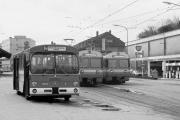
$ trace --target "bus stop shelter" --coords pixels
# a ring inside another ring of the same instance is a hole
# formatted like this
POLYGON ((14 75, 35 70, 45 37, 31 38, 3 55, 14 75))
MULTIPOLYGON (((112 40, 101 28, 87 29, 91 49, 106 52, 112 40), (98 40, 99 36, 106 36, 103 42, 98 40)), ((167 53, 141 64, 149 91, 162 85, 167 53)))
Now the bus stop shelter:
POLYGON ((0 58, 4 57, 9 58, 11 57, 11 54, 8 52, 0 48, 0 58))

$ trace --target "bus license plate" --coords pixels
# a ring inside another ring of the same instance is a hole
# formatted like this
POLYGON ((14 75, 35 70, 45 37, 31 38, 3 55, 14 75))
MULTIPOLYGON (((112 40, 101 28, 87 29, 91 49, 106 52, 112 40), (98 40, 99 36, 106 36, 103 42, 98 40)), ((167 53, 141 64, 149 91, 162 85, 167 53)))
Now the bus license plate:
POLYGON ((52 94, 59 94, 58 87, 54 87, 53 86, 52 91, 53 89, 52 94))

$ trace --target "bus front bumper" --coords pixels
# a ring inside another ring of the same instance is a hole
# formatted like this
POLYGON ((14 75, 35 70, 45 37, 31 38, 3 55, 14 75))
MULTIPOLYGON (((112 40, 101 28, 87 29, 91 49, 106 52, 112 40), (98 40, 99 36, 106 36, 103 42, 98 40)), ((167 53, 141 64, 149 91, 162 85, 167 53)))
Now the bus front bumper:
POLYGON ((80 89, 78 88, 30 88, 30 92, 29 90, 30 96, 44 96, 48 95, 53 96, 54 94, 54 96, 69 95, 79 95, 80 91, 80 89))

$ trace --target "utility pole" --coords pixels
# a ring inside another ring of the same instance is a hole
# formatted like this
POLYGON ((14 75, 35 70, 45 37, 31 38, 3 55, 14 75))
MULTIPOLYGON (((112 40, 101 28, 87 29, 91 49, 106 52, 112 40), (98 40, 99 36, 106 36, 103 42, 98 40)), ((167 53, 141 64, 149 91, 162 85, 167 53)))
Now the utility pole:
POLYGON ((126 38, 127 36, 127 45, 126 43, 127 47, 127 55, 128 53, 128 28, 124 26, 115 24, 115 25, 112 26, 116 26, 121 27, 125 29, 127 33, 126 38))

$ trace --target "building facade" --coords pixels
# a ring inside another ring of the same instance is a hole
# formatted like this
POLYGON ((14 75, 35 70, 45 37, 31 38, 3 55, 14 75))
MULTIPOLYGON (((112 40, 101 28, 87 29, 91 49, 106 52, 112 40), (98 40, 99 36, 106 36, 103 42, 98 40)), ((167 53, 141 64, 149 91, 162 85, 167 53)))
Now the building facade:
POLYGON ((152 74, 150 73, 154 70, 156 70, 158 71, 158 75, 159 77, 168 78, 179 78, 180 80, 180 46, 179 48, 180 40, 180 30, 176 30, 174 31, 168 32, 157 35, 150 37, 133 41, 130 41, 127 48, 128 48, 128 52, 131 59, 131 69, 132 69, 144 75, 151 76, 152 74), (142 49, 138 51, 137 49, 138 47, 142 49))
MULTIPOLYGON (((13 55, 26 49, 30 47, 36 46, 35 45, 35 40, 31 39, 32 38, 28 38, 25 36, 13 36, 15 37, 10 37, 7 39, 2 41, 1 45, 2 49, 12 54, 13 55)), ((10 60, 5 60, 7 61, 2 61, 2 65, 4 69, 4 71, 9 71, 10 69, 10 60)))
POLYGON ((111 34, 111 31, 107 32, 106 32, 99 35, 97 31, 96 34, 96 36, 83 41, 73 46, 76 48, 80 51, 81 50, 90 49, 104 53, 115 52, 119 51, 120 52, 126 51, 125 50, 125 43, 118 38, 111 34))

